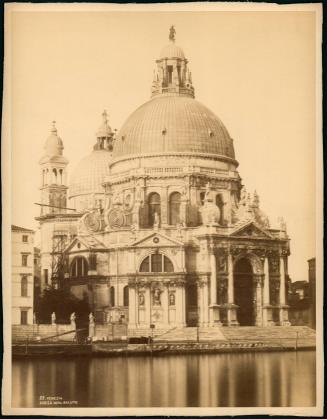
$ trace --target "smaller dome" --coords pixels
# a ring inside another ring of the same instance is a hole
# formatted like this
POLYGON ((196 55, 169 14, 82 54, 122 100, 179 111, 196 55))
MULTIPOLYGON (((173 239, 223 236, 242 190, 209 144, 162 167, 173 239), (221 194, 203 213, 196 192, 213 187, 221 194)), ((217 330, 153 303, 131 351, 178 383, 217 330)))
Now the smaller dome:
POLYGON ((62 155, 63 148, 64 148, 62 139, 57 135, 57 130, 55 125, 55 121, 53 121, 53 127, 52 127, 50 136, 48 137, 46 141, 45 146, 46 155, 50 157, 54 156, 58 156, 62 155))
POLYGON ((97 193, 104 193, 104 190, 102 186, 104 179, 109 173, 109 165, 111 158, 111 154, 108 150, 95 150, 90 154, 82 159, 78 164, 70 177, 69 188, 69 194, 70 198, 82 195, 97 193))
POLYGON ((185 59, 185 56, 183 51, 181 47, 177 46, 174 42, 171 42, 171 43, 165 46, 161 51, 160 55, 160 59, 170 58, 174 58, 185 59))

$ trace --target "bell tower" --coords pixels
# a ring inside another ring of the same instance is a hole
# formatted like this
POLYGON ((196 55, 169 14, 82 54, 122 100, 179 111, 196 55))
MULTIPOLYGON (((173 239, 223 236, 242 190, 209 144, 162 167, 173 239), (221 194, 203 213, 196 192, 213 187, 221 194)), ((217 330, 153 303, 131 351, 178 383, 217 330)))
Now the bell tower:
POLYGON ((41 192, 41 216, 44 216, 53 214, 66 213, 67 201, 67 183, 66 168, 68 164, 68 160, 63 155, 63 150, 64 148, 62 140, 58 135, 54 120, 50 134, 50 135, 47 139, 44 147, 45 153, 39 162, 41 169, 41 184, 40 188, 41 192))
POLYGON ((156 62, 157 68, 154 72, 154 76, 152 86, 152 97, 162 94, 168 93, 178 94, 182 96, 189 96, 194 98, 194 89, 192 85, 192 77, 187 65, 188 61, 185 57, 182 48, 181 48, 175 44, 175 36, 176 32, 175 27, 171 25, 169 35, 169 44, 164 47, 161 52, 160 57, 156 62))

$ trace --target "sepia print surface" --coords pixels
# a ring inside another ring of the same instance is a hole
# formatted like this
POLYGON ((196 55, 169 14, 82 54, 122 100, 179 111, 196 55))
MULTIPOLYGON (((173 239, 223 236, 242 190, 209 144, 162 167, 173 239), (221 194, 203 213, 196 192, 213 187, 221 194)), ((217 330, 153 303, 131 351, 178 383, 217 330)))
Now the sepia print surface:
POLYGON ((210 3, 158 5, 28 4, 6 4, 5 22, 4 113, 2 124, 3 185, 4 335, 3 409, 6 414, 59 415, 200 415, 253 414, 322 415, 323 374, 322 369, 322 146, 321 119, 321 7, 317 5, 290 6, 210 3))

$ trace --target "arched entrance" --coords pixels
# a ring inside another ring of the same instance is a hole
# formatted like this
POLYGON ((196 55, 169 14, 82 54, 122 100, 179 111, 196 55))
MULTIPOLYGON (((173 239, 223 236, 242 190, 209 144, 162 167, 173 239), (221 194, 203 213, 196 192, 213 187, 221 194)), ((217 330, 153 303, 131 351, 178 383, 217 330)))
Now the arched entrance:
POLYGON ((237 314, 237 320, 241 326, 253 326, 255 323, 254 297, 253 276, 253 271, 251 263, 247 258, 241 258, 235 263, 234 270, 234 289, 235 303, 238 307, 237 314))

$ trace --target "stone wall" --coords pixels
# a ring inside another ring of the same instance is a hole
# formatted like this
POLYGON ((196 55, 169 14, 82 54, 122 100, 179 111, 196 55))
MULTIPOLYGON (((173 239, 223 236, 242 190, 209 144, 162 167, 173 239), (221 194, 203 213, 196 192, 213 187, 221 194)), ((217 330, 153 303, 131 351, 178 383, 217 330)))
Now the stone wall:
MULTIPOLYGON (((65 325, 59 325, 44 324, 40 325, 12 325, 12 342, 17 342, 36 341, 40 338, 42 339, 44 338, 71 331, 73 330, 71 324, 65 325)), ((72 342, 75 337, 75 333, 67 333, 67 334, 49 339, 45 340, 45 342, 61 341, 72 342)))
POLYGON ((94 335, 94 339, 97 340, 116 340, 114 339, 120 340, 124 338, 125 337, 127 338, 128 333, 126 324, 109 324, 107 325, 95 325, 94 335))

